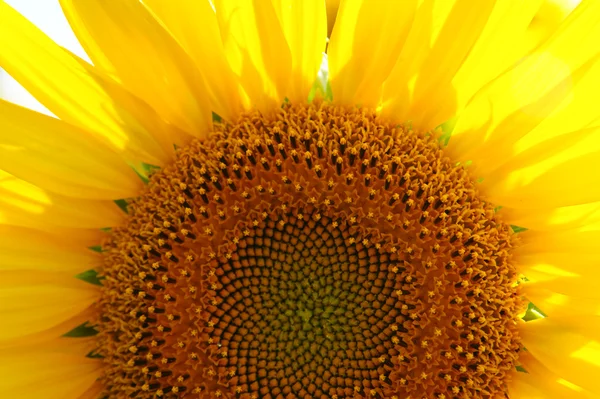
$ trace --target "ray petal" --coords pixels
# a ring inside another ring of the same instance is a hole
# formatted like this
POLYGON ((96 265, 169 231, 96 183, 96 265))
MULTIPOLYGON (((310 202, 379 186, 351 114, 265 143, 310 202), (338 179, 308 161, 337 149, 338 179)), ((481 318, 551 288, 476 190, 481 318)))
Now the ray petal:
POLYGON ((0 350, 0 374, 4 377, 0 386, 0 396, 28 399, 37 399, 41 398, 54 399, 77 398, 89 391, 94 385, 100 375, 103 364, 100 359, 85 358, 85 353, 73 350, 73 341, 84 341, 80 339, 69 339, 67 343, 61 343, 59 348, 44 349, 38 346, 21 348, 17 350, 0 350))
POLYGON ((96 62, 96 54, 101 52, 100 65, 110 63, 110 69, 124 86, 134 94, 149 104, 165 119, 192 135, 199 136, 205 135, 212 122, 211 108, 202 77, 189 56, 178 43, 142 3, 136 1, 64 0, 60 2, 67 17, 84 46, 94 50, 89 53, 91 60, 96 62), (93 46, 86 43, 93 42, 93 46))
POLYGON ((505 221, 511 224, 524 227, 531 230, 548 231, 562 231, 574 229, 583 229, 596 230, 600 228, 600 202, 593 202, 578 205, 546 209, 542 208, 512 208, 504 207, 499 211, 505 221))
POLYGON ((522 365, 527 371, 527 373, 521 372, 513 374, 513 379, 509 385, 509 390, 510 398, 521 399, 563 399, 567 398, 580 399, 590 399, 595 397, 593 394, 563 379, 548 369, 537 359, 530 353, 525 351, 521 353, 520 358, 522 365))
POLYGON ((246 106, 254 106, 263 111, 273 107, 278 107, 283 101, 290 83, 292 63, 291 54, 273 5, 270 1, 256 0, 215 0, 214 4, 226 54, 234 73, 238 76, 247 96, 246 106))
POLYGON ((97 287, 74 278, 70 274, 34 271, 0 271, 0 312, 3 322, 3 327, 0 331, 0 340, 7 340, 41 332, 51 328, 73 317, 88 308, 97 298, 99 294, 97 287))
POLYGON ((288 97, 293 102, 301 103, 306 101, 321 65, 326 42, 327 26, 326 8, 323 1, 315 0, 298 1, 290 0, 273 0, 275 9, 291 52, 292 64, 292 79, 288 97))
POLYGON ((88 137, 78 128, 68 123, 4 101, 0 99, 0 168, 17 177, 57 194, 80 198, 95 199, 117 199, 137 196, 143 183, 130 167, 115 153, 108 147, 88 137))
POLYGON ((385 83, 383 94, 383 115, 401 121, 411 120, 413 125, 421 129, 431 129, 459 113, 474 92, 518 59, 517 47, 535 13, 539 7, 540 1, 506 1, 502 2, 488 1, 478 2, 476 6, 468 0, 444 1, 426 0, 420 4, 415 17, 415 21, 396 64, 385 83))
POLYGON ((70 243, 68 239, 60 239, 48 233, 26 228, 0 225, 0 251, 2 255, 0 262, 0 270, 34 270, 60 272, 69 272, 74 275, 82 271, 94 268, 99 261, 98 254, 84 247, 79 247, 70 243))
POLYGON ((150 8, 191 57, 202 75, 207 88, 214 111, 224 119, 234 119, 241 109, 240 86, 230 67, 226 58, 215 13, 208 0, 185 0, 170 2, 159 0, 147 0, 143 3, 150 8), (202 26, 202 34, 198 32, 198 26, 202 26))
POLYGON ((417 1, 404 1, 366 0, 364 1, 342 1, 339 8, 335 25, 328 48, 329 70, 334 101, 338 103, 374 107, 378 105, 381 94, 381 85, 393 68, 410 31, 417 6, 417 1))
POLYGON ((100 139, 126 158, 158 164, 165 159, 164 150, 158 147, 153 137, 153 133, 140 124, 137 118, 144 109, 133 110, 137 115, 132 115, 132 110, 115 103, 112 93, 107 93, 106 87, 111 85, 116 92, 118 84, 96 72, 92 66, 83 62, 55 43, 36 27, 4 2, 0 2, 0 65, 33 95, 39 101, 58 117, 83 129, 84 132, 100 139))
POLYGON ((458 160, 472 162, 475 175, 483 178, 482 188, 492 201, 504 206, 524 209, 562 207, 597 201, 600 193, 596 191, 595 174, 571 173, 588 169, 600 150, 598 143, 600 114, 593 100, 600 89, 600 51, 596 43, 600 37, 600 2, 584 1, 569 16, 551 38, 511 69, 500 76, 477 93, 458 120, 447 150, 458 160))
POLYGON ((600 316, 591 316, 584 319, 576 316, 559 318, 550 316, 546 318, 539 319, 528 322, 520 329, 524 345, 529 353, 537 359, 546 367, 557 375, 595 394, 600 394, 600 382, 597 377, 600 370, 600 345, 598 331, 600 316))
POLYGON ((13 225, 44 229, 56 227, 87 229, 98 229, 117 225, 123 221, 126 214, 112 201, 86 200, 62 196, 49 192, 16 177, 0 169, 0 225, 13 225))

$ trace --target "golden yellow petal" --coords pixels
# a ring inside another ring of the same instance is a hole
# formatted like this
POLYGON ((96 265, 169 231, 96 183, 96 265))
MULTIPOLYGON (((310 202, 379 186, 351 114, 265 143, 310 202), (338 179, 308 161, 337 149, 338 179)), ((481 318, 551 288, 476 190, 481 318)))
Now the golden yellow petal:
POLYGON ((565 19, 582 0, 544 0, 540 8, 531 22, 527 30, 526 39, 523 44, 524 48, 531 50, 537 46, 554 33, 565 19))
POLYGON ((327 22, 326 9, 323 1, 315 0, 296 1, 292 0, 272 0, 286 39, 291 52, 292 66, 292 78, 287 96, 293 103, 306 102, 310 91, 319 71, 322 60, 327 38, 327 22))
POLYGON ((99 69, 89 64, 73 54, 72 55, 87 72, 96 79, 106 93, 119 108, 124 120, 123 124, 128 123, 125 127, 132 132, 129 137, 129 143, 127 151, 131 152, 127 159, 140 160, 152 165, 161 166, 174 157, 174 148, 173 144, 184 145, 192 136, 165 120, 148 104, 127 90, 110 76, 99 69))
POLYGON ((338 103, 374 107, 378 105, 381 94, 381 86, 395 64, 410 31, 417 6, 417 0, 396 1, 376 0, 357 1, 342 1, 339 8, 335 25, 328 48, 329 73, 334 101, 338 103))
POLYGON ((119 80, 126 88, 149 104, 165 119, 194 136, 205 135, 212 122, 211 108, 202 78, 190 58, 171 35, 167 32, 142 3, 137 1, 130 2, 91 0, 62 0, 61 4, 66 15, 76 28, 75 32, 83 43, 94 42, 94 51, 89 56, 94 62, 96 52, 101 51, 119 80))
MULTIPOLYGON (((474 163, 477 174, 486 178, 488 185, 513 178, 518 174, 528 183, 527 176, 538 174, 565 161, 598 149, 598 138, 600 131, 595 125, 600 113, 588 102, 600 87, 598 80, 600 73, 600 63, 593 59, 569 74, 537 100, 513 112, 486 133, 486 137, 480 137, 480 142, 463 154, 461 160, 468 156, 474 163)), ((462 137, 459 126, 457 133, 457 146, 472 133, 466 133, 462 137)), ((485 109, 481 115, 488 113, 485 109)))
POLYGON ((143 185, 141 180, 123 160, 109 148, 85 135, 79 128, 59 120, 4 101, 0 99, 0 168, 17 177, 41 188, 59 194, 78 198, 97 199, 117 199, 136 196, 143 185))
POLYGON ((45 229, 52 227, 89 228, 101 228, 115 226, 122 222, 126 214, 112 201, 85 200, 58 195, 44 190, 18 178, 0 169, 0 225, 13 225, 45 229))
POLYGON ((565 295, 556 293, 549 290, 540 288, 534 284, 525 284, 522 289, 522 293, 526 299, 530 301, 544 314, 560 317, 561 316, 578 316, 582 317, 593 316, 600 316, 600 303, 599 299, 575 297, 571 295, 565 295))
POLYGON ((546 367, 557 375, 595 394, 600 394, 600 381, 597 377, 600 373, 600 345, 599 339, 600 316, 592 316, 584 319, 580 317, 567 317, 563 318, 550 316, 546 318, 538 319, 526 323, 520 328, 524 346, 528 352, 537 359, 546 367))
MULTIPOLYGON (((521 399, 563 399, 567 397, 570 399, 576 399, 591 398, 590 396, 580 392, 568 390, 557 381, 553 380, 547 382, 539 383, 540 380, 526 373, 520 373, 511 384, 509 390, 510 394, 510 398, 521 399), (566 394, 570 396, 563 396, 566 394)), ((547 380, 548 376, 543 375, 541 378, 547 380)))
POLYGON ((514 67, 496 79, 475 95, 457 122, 448 149, 458 160, 471 160, 476 174, 484 179, 484 185, 492 200, 503 205, 526 208, 564 206, 594 201, 595 193, 581 193, 581 181, 574 181, 575 186, 568 189, 563 177, 575 167, 585 167, 592 152, 599 151, 597 121, 600 114, 593 101, 600 86, 597 42, 600 38, 600 2, 583 2, 565 21, 555 35, 514 67), (547 187, 548 181, 554 179, 560 195, 552 199, 552 190, 547 187), (530 196, 531 191, 536 191, 536 195, 530 196))
POLYGON ((61 334, 43 342, 33 342, 28 344, 22 345, 3 346, 0 352, 0 356, 11 356, 14 354, 23 353, 24 355, 36 353, 40 355, 53 354, 58 354, 78 356, 84 357, 97 348, 97 340, 94 336, 84 337, 68 337, 61 334))
POLYGON ((98 287, 75 278, 69 273, 56 273, 36 271, 32 272, 24 271, 0 271, 0 316, 4 325, 0 332, 0 340, 8 340, 40 332, 51 328, 70 319, 89 307, 97 298, 99 294, 98 287))
MULTIPOLYGON (((36 347, 21 349, 17 351, 0 351, 0 375, 2 375, 2 384, 0 384, 0 397, 26 399, 62 399, 77 398, 90 390, 100 375, 103 364, 101 359, 86 358, 84 354, 64 352, 56 350, 43 351, 36 347)), ((74 342, 80 339, 69 339, 74 342)))
POLYGON ((100 380, 96 381, 90 386, 88 390, 81 394, 77 399, 96 399, 101 396, 101 394, 104 390, 105 389, 100 380))
POLYGON ((582 276, 593 279, 597 276, 597 265, 600 264, 600 255, 589 251, 587 253, 575 249, 571 251, 567 250, 563 251, 559 249, 555 250, 550 247, 536 251, 526 246, 518 250, 518 254, 517 258, 519 269, 525 275, 533 278, 537 276, 536 280, 549 280, 553 278, 582 276))
POLYGON ((60 238, 51 234, 22 227, 0 225, 0 252, 2 256, 0 260, 0 271, 13 270, 34 270, 58 272, 68 272, 74 275, 82 271, 94 268, 98 259, 98 254, 86 248, 73 245, 67 237, 60 238))
MULTIPOLYGON (((536 0, 523 1, 519 0, 497 1, 478 40, 451 81, 455 91, 456 101, 456 114, 460 112, 475 93, 491 80, 499 75, 524 55, 528 49, 522 46, 524 39, 528 34, 530 25, 539 10, 540 6, 544 1, 536 0)), ((435 126, 454 116, 449 113, 450 109, 442 107, 431 107, 433 111, 428 111, 427 120, 431 119, 430 126, 435 126)), ((426 93, 428 100, 434 103, 443 103, 447 102, 441 95, 445 90, 434 89, 426 93)))
POLYGON ((74 341, 66 339, 65 334, 78 327, 97 319, 98 315, 97 307, 93 305, 74 315, 70 318, 60 323, 35 333, 16 337, 9 339, 0 340, 0 353, 10 350, 17 351, 21 350, 26 347, 29 348, 36 346, 38 350, 51 349, 58 349, 65 352, 61 345, 56 344, 58 341, 67 343, 71 354, 73 350, 80 351, 76 354, 85 355, 95 349, 94 345, 98 345, 94 336, 88 337, 81 337, 81 340, 74 341), (81 344, 85 347, 80 348, 81 344))
POLYGON ((106 56, 101 48, 89 34, 84 22, 77 16, 71 0, 59 0, 59 4, 66 19, 81 46, 84 50, 86 54, 97 68, 103 72, 118 80, 116 71, 110 60, 106 56))
MULTIPOLYGON (((413 28, 410 32, 397 62, 385 83, 383 93, 383 116, 402 121, 412 120, 413 125, 421 129, 430 129, 443 122, 455 114, 458 108, 459 88, 453 83, 453 79, 470 55, 473 54, 472 65, 482 62, 492 50, 487 48, 488 45, 502 41, 502 32, 496 32, 499 28, 508 30, 508 26, 504 27, 504 23, 516 23, 515 32, 523 31, 523 23, 517 18, 505 18, 515 15, 513 8, 517 8, 520 12, 529 10, 521 10, 510 2, 479 1, 475 4, 469 0, 443 1, 426 1, 421 2, 414 19, 413 28)), ((491 78, 500 71, 495 64, 491 63, 495 67, 483 72, 487 77, 476 77, 475 82, 491 78)), ((526 11, 521 18, 526 19, 528 15, 526 11)), ((503 39, 511 40, 513 36, 508 36, 503 39)), ((471 69, 476 67, 466 65, 471 69)))
POLYGON ((99 245, 107 239, 109 234, 106 230, 93 229, 71 228, 65 228, 50 226, 37 226, 36 229, 46 232, 57 237, 68 237, 72 244, 85 247, 87 248, 99 245))
POLYGON ((191 57, 202 75, 207 89, 214 112, 226 119, 234 119, 239 113, 241 109, 240 89, 239 84, 228 63, 223 48, 222 40, 215 14, 208 1, 185 0, 177 1, 148 0, 143 2, 166 27, 191 57), (200 35, 198 27, 202 27, 200 35))
POLYGON ((4 2, 0 2, 0 65, 43 104, 58 117, 82 128, 84 133, 101 139, 126 158, 157 164, 166 157, 154 140, 152 131, 145 130, 131 114, 114 102, 112 96, 105 91, 105 86, 111 85, 110 81, 94 73, 94 68, 81 62, 75 57, 56 44, 36 27, 4 2))
POLYGON ((534 289, 541 289, 550 291, 554 293, 581 298, 594 299, 600 299, 600 292, 598 292, 598 286, 597 277, 584 276, 558 277, 541 273, 534 274, 530 272, 526 277, 533 279, 528 284, 534 289))
POLYGON ((565 380, 548 369, 538 360, 528 352, 525 351, 520 353, 520 360, 527 373, 521 372, 514 373, 512 380, 509 384, 509 390, 510 398, 519 399, 564 399, 568 398, 579 399, 590 399, 595 396, 581 388, 565 380))
POLYGON ((280 24, 271 2, 262 0, 215 0, 214 4, 226 54, 234 73, 238 76, 247 96, 246 106, 253 106, 261 110, 267 110, 280 105, 284 99, 290 83, 292 63, 290 51, 280 24))
POLYGON ((541 231, 528 231, 523 236, 524 241, 522 247, 517 250, 521 253, 533 254, 550 252, 551 253, 569 253, 573 256, 592 254, 596 254, 598 249, 596 243, 600 242, 600 230, 581 231, 577 230, 569 231, 556 232, 552 231, 547 232, 541 231))
POLYGON ((600 259, 597 253, 597 243, 600 238, 600 231, 586 231, 569 230, 560 232, 554 232, 528 231, 523 234, 523 244, 517 251, 517 260, 520 270, 530 281, 525 289, 544 290, 559 294, 581 298, 600 298, 596 282, 598 275, 597 265, 600 259))
POLYGON ((582 228, 596 230, 600 228, 600 202, 593 202, 586 204, 548 209, 532 208, 534 209, 520 208, 512 208, 504 207, 500 210, 503 220, 511 224, 528 228, 532 230, 551 231, 562 231, 572 229, 582 228))
MULTIPOLYGON (((392 100, 384 114, 391 117, 401 112, 400 116, 410 119, 418 126, 424 128, 432 128, 460 113, 475 93, 487 83, 521 59, 548 37, 568 12, 560 13, 559 18, 550 18, 544 14, 548 1, 535 0, 531 1, 510 0, 497 2, 487 17, 484 3, 473 8, 481 7, 479 18, 488 18, 469 21, 469 13, 461 13, 459 23, 468 26, 467 31, 474 34, 465 40, 451 39, 463 44, 461 48, 453 52, 444 53, 446 47, 427 46, 427 37, 416 44, 422 47, 423 60, 421 64, 418 58, 410 57, 408 64, 418 63, 411 72, 405 63, 399 62, 386 85, 389 89, 384 92, 385 101, 392 100), (536 32, 532 33, 534 23, 541 28, 536 32), (469 49, 470 40, 475 40, 474 45, 469 49), (478 23, 486 23, 482 30, 478 23), (449 64, 444 57, 450 57, 449 64), (424 57, 431 52, 429 59, 424 57), (419 87, 423 88, 419 95, 419 87), (419 80, 425 83, 420 85, 419 80)), ((460 30, 453 29, 438 37, 449 37, 460 34, 460 30)), ((401 56, 401 60, 407 59, 411 54, 404 52, 401 56)), ((436 10, 433 6, 431 15, 436 19, 436 10)), ((452 3, 441 1, 449 9, 452 3)), ((460 2, 456 2, 455 8, 460 6, 460 2)), ((430 14, 425 14, 426 22, 430 14)), ((423 2, 424 6, 433 3, 423 2)), ((419 13, 416 18, 422 17, 419 13)))
MULTIPOLYGON (((491 173, 486 173, 483 167, 492 165, 494 157, 490 157, 490 164, 486 164, 487 160, 480 159, 472 162, 482 166, 476 174, 484 177, 482 190, 493 202, 515 208, 535 208, 544 209, 587 204, 600 200, 600 176, 596 173, 589 173, 595 169, 600 151, 598 143, 600 136, 600 127, 574 132, 580 137, 582 132, 588 137, 571 147, 570 134, 554 138, 513 156, 508 156, 504 167, 497 169, 491 173)), ((503 152, 500 147, 497 152, 503 152)))
POLYGON ((600 314, 600 299, 596 282, 599 275, 598 268, 600 261, 596 243, 600 236, 600 230, 587 230, 585 225, 565 229, 550 229, 546 231, 538 231, 532 230, 521 233, 522 245, 516 249, 515 258, 519 270, 529 281, 523 285, 523 295, 545 313, 553 317, 567 314, 578 315, 591 315, 600 314))

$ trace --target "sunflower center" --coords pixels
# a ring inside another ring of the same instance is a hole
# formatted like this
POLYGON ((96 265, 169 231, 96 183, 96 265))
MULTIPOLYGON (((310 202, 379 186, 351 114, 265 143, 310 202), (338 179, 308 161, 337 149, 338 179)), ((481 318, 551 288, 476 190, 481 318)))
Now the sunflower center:
POLYGON ((201 398, 428 398, 493 397, 504 392, 520 347, 515 321, 521 308, 511 254, 514 245, 510 227, 498 220, 491 205, 482 200, 466 170, 445 157, 435 135, 379 121, 371 111, 317 104, 285 107, 268 116, 250 112, 234 124, 221 124, 206 140, 197 140, 180 150, 174 163, 152 176, 146 192, 131 203, 128 224, 115 230, 105 248, 99 350, 106 360, 104 383, 109 397, 182 397, 191 394, 201 398))

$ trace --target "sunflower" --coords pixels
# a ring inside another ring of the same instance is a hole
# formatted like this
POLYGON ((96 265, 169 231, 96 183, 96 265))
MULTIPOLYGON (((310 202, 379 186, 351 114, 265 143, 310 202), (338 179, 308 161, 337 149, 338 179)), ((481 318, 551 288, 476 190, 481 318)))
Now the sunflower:
POLYGON ((47 116, 2 100, 0 104, 0 259, 0 396, 19 398, 512 398, 587 398, 600 396, 599 294, 597 281, 600 197, 597 94, 600 90, 600 1, 583 1, 571 13, 542 0, 341 1, 329 42, 325 2, 316 0, 230 1, 141 1, 60 0, 65 15, 93 65, 58 46, 5 2, 0 1, 0 65, 57 117, 47 116))

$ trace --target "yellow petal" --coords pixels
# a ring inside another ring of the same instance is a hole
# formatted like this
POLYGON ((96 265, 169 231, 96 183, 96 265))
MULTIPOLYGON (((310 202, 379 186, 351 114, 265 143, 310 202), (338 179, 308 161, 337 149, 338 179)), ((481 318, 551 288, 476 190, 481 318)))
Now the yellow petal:
POLYGON ((531 230, 554 231, 562 231, 572 229, 585 229, 596 230, 600 228, 600 202, 593 202, 593 203, 549 209, 532 208, 534 209, 523 208, 517 209, 504 207, 499 211, 504 221, 514 225, 525 227, 531 230))
POLYGON ((578 399, 591 398, 590 394, 574 391, 560 384, 559 379, 551 379, 546 375, 542 375, 543 382, 527 373, 519 373, 511 383, 509 388, 510 398, 521 399, 578 399))
POLYGON ((0 356, 11 356, 14 354, 22 353, 25 355, 35 353, 39 355, 56 354, 70 355, 84 357, 97 348, 97 338, 93 337, 68 337, 60 334, 44 342, 34 342, 23 345, 4 346, 0 352, 0 356))
POLYGON ((583 298, 560 294, 528 283, 523 286, 522 294, 545 314, 558 317, 563 316, 578 316, 582 317, 593 316, 600 316, 600 300, 592 298, 583 298))
POLYGON ((597 377, 600 372, 600 344, 597 340, 600 317, 576 318, 554 318, 550 316, 525 323, 520 330, 524 345, 529 353, 537 359, 546 367, 557 375, 595 394, 600 394, 600 382, 597 377))
POLYGON ((523 248, 517 249, 517 259, 520 271, 527 276, 541 276, 536 280, 546 280, 558 277, 571 277, 582 276, 594 280, 599 272, 597 266, 600 262, 600 255, 591 251, 585 252, 575 249, 571 251, 567 250, 561 252, 560 248, 555 252, 550 246, 547 250, 542 249, 537 251, 524 246, 523 248))
MULTIPOLYGON (((487 18, 484 10, 480 12, 472 27, 470 21, 463 24, 470 35, 467 40, 455 40, 454 46, 463 43, 460 49, 444 54, 445 47, 441 47, 441 52, 435 55, 436 47, 420 49, 424 56, 431 51, 431 57, 410 71, 410 66, 399 63, 386 85, 391 89, 384 94, 393 100, 388 109, 384 109, 384 115, 401 117, 412 120, 413 124, 424 129, 432 128, 460 113, 474 94, 478 90, 513 64, 522 62, 522 58, 546 39, 566 14, 562 14, 558 21, 547 21, 548 17, 540 14, 546 1, 535 0, 531 1, 509 0, 495 3, 483 28, 478 32, 481 27, 477 22, 485 22, 480 18, 487 18), (544 27, 543 32, 531 33, 534 20, 539 25, 544 27), (477 40, 472 48, 468 47, 471 39, 477 40), (440 55, 450 57, 449 62, 440 55), (425 83, 419 86, 419 79, 425 83), (419 87, 423 88, 419 95, 419 87)), ((460 30, 447 32, 451 35, 460 34, 460 30)), ((418 63, 420 58, 414 57, 411 65, 418 63)), ((469 19, 468 14, 461 14, 461 18, 457 23, 462 24, 462 15, 469 19)), ((436 18, 435 7, 432 16, 436 18)), ((441 2, 448 5, 452 2, 441 2)), ((455 7, 461 5, 457 1, 455 7)), ((425 46, 421 40, 420 45, 425 46)))
POLYGON ((48 227, 42 226, 37 228, 38 230, 46 232, 54 236, 61 237, 68 237, 72 244, 85 247, 87 248, 99 245, 107 239, 109 235, 107 231, 96 229, 66 228, 58 228, 51 226, 48 227))
POLYGON ((545 232, 527 231, 523 236, 523 244, 517 251, 517 257, 522 273, 532 281, 529 285, 537 289, 543 289, 560 294, 582 298, 599 298, 599 292, 595 283, 599 274, 597 269, 597 265, 600 258, 597 253, 597 243, 600 238, 600 231, 581 231, 545 232))
POLYGON ((600 299, 600 293, 598 290, 597 276, 593 276, 593 279, 585 276, 563 277, 557 277, 540 273, 534 274, 530 272, 527 276, 533 280, 528 283, 534 289, 546 290, 555 293, 572 297, 592 299, 600 299))
POLYGON ((563 399, 567 398, 580 399, 590 399, 596 397, 589 392, 565 380, 548 369, 537 359, 530 353, 524 351, 519 355, 522 366, 527 370, 527 373, 519 372, 513 374, 513 378, 509 385, 509 390, 510 398, 521 399, 563 399))
POLYGON ((417 0, 396 1, 376 0, 355 1, 341 1, 335 25, 328 48, 329 72, 334 101, 344 104, 374 107, 378 105, 381 94, 381 85, 392 69, 406 40, 411 27, 417 6, 417 0))
POLYGON ((582 0, 544 0, 540 8, 531 22, 527 30, 526 40, 523 44, 525 48, 532 49, 541 43, 553 34, 564 20, 582 0))
POLYGON ((52 192, 73 197, 93 199, 117 199, 136 196, 141 188, 142 182, 129 166, 116 154, 107 147, 85 135, 79 128, 59 120, 4 101, 0 99, 0 168, 17 177, 52 192))
POLYGON ((234 72, 239 78, 248 98, 248 106, 254 106, 263 111, 280 106, 287 92, 291 76, 292 61, 289 48, 275 11, 271 2, 262 0, 216 0, 214 3, 227 57, 234 72))
MULTIPOLYGON (((600 152, 597 142, 600 137, 600 129, 594 127, 590 142, 594 144, 579 143, 576 147, 565 149, 570 143, 567 137, 563 141, 560 136, 513 157, 514 163, 508 162, 505 168, 499 169, 487 175, 483 171, 480 175, 485 176, 481 189, 492 202, 514 208, 549 208, 580 205, 600 200, 600 176, 596 173, 589 173, 595 169, 600 152), (527 157, 539 149, 546 157, 535 155, 527 157)), ((476 162, 483 164, 487 161, 481 160, 476 162)))
POLYGON ((109 82, 101 76, 94 73, 93 67, 86 67, 73 56, 55 43, 37 28, 5 3, 0 1, 0 65, 33 95, 38 100, 58 117, 80 127, 85 132, 101 139, 125 157, 157 164, 166 157, 157 146, 151 131, 145 130, 129 112, 116 104, 104 88, 109 82))
POLYGON ((101 396, 101 394, 105 389, 105 388, 99 379, 90 386, 88 390, 81 394, 77 399, 96 399, 101 396))
POLYGON ((289 0, 273 0, 275 9, 291 52, 292 66, 292 78, 287 97, 293 102, 301 103, 306 101, 310 91, 319 71, 325 48, 327 36, 327 22, 326 9, 322 0, 305 0, 301 1, 289 0))
POLYGON ((107 2, 99 0, 62 0, 61 4, 82 43, 94 42, 94 52, 88 55, 94 62, 96 52, 101 51, 103 55, 102 60, 110 62, 112 69, 119 80, 129 90, 152 106, 163 118, 196 137, 205 135, 212 122, 211 109, 202 78, 190 58, 171 35, 167 32, 142 3, 137 1, 123 2, 107 2))
POLYGON ((93 63, 98 69, 118 80, 116 71, 110 60, 106 56, 99 45, 90 36, 83 21, 74 14, 75 11, 71 0, 67 1, 59 0, 59 4, 65 17, 77 39, 79 43, 93 63))
POLYGON ((522 246, 519 251, 525 254, 535 254, 539 252, 562 253, 569 253, 575 257, 584 254, 597 254, 597 243, 600 242, 600 230, 592 231, 574 231, 554 232, 528 231, 523 236, 524 241, 522 246))
MULTIPOLYGON (((52 349, 52 347, 57 347, 56 342, 59 341, 69 343, 70 353, 74 353, 71 350, 79 351, 79 355, 85 355, 95 349, 94 345, 98 345, 94 336, 90 337, 79 337, 82 339, 76 341, 70 340, 66 340, 65 334, 78 327, 97 319, 98 315, 98 309, 93 305, 62 322, 48 328, 35 333, 8 339, 0 340, 0 354, 9 350, 19 351, 26 347, 31 348, 35 345, 41 349, 52 349), (85 347, 80 348, 81 344, 85 347), (77 345, 72 345, 77 342, 77 345)), ((59 350, 66 352, 61 346, 59 350)))
POLYGON ((83 228, 101 228, 119 225, 125 218, 125 213, 112 201, 85 200, 67 197, 51 193, 31 184, 19 179, 4 171, 0 170, 0 225, 14 225, 46 229, 51 226, 60 227, 83 228))
POLYGON ((35 349, 4 352, 0 350, 0 373, 2 377, 2 384, 0 384, 0 396, 10 398, 37 399, 41 398, 50 399, 58 399, 77 398, 89 390, 100 376, 103 364, 101 359, 95 359, 87 358, 82 354, 61 353, 60 351, 42 351, 35 347, 35 349))
POLYGON ((0 251, 2 255, 0 262, 0 270, 35 270, 59 272, 69 272, 74 275, 82 271, 94 268, 99 263, 98 254, 84 247, 79 247, 70 243, 69 237, 59 238, 50 234, 26 228, 0 225, 0 251))
MULTIPOLYGON (((515 66, 479 91, 467 106, 457 122, 448 149, 458 160, 470 160, 477 169, 478 175, 487 179, 486 183, 496 183, 498 176, 488 180, 489 174, 504 163, 511 166, 514 156, 523 153, 519 162, 531 161, 523 152, 530 150, 536 160, 561 151, 560 136, 565 146, 570 147, 582 141, 592 146, 586 151, 598 150, 597 134, 582 131, 599 118, 600 113, 592 102, 599 88, 600 65, 597 61, 599 53, 596 43, 600 38, 600 2, 584 2, 568 17, 554 36, 515 66), (545 141, 546 147, 534 148, 545 141)), ((511 172, 509 167, 504 173, 511 172)))
POLYGON ((152 107, 130 92, 105 73, 89 64, 75 55, 71 54, 77 61, 102 87, 105 92, 119 108, 123 118, 123 124, 131 123, 131 125, 124 126, 130 134, 129 139, 132 154, 128 157, 135 160, 141 160, 152 165, 161 166, 173 158, 174 154, 174 143, 181 145, 188 141, 191 136, 176 126, 164 120, 152 107), (134 153, 132 149, 139 149, 139 153, 134 153))
MULTIPOLYGON (((431 129, 457 112, 457 93, 452 81, 480 38, 499 41, 499 36, 491 34, 505 22, 494 14, 503 15, 508 4, 495 6, 496 2, 487 0, 474 3, 469 0, 442 1, 424 0, 417 11, 413 25, 397 62, 385 83, 383 94, 383 116, 402 121, 412 121, 413 125, 421 129, 431 129), (488 28, 492 33, 484 34, 489 21, 497 21, 488 28), (444 117, 433 118, 434 114, 442 112, 444 117)), ((475 54, 481 56, 473 61, 475 63, 489 51, 486 43, 482 42, 475 54)), ((501 72, 495 68, 491 70, 501 72)))
POLYGON ((237 116, 241 109, 240 89, 239 84, 228 63, 223 49, 222 40, 215 13, 208 1, 184 0, 172 2, 160 0, 147 0, 143 2, 156 15, 191 57, 202 75, 215 113, 226 119, 232 120, 237 116), (202 34, 198 33, 198 26, 202 26, 202 34))
POLYGON ((0 271, 0 315, 4 324, 0 332, 0 340, 7 340, 38 333, 51 328, 69 319, 85 310, 98 298, 99 292, 97 287, 79 280, 68 274, 62 273, 14 271, 0 271))
MULTIPOLYGON (((530 25, 540 8, 541 0, 531 0, 527 1, 515 0, 496 2, 496 3, 479 38, 451 82, 456 98, 456 114, 460 113, 463 108, 476 92, 486 84, 520 59, 526 53, 527 48, 522 46, 524 39, 529 33, 530 25)), ((435 126, 455 115, 449 114, 450 109, 442 107, 429 107, 426 118, 430 126, 435 126)), ((428 101, 435 103, 444 103, 444 98, 440 95, 445 92, 452 93, 445 82, 443 90, 438 84, 429 92, 424 94, 428 101)), ((537 40, 541 40, 542 36, 537 40)))

